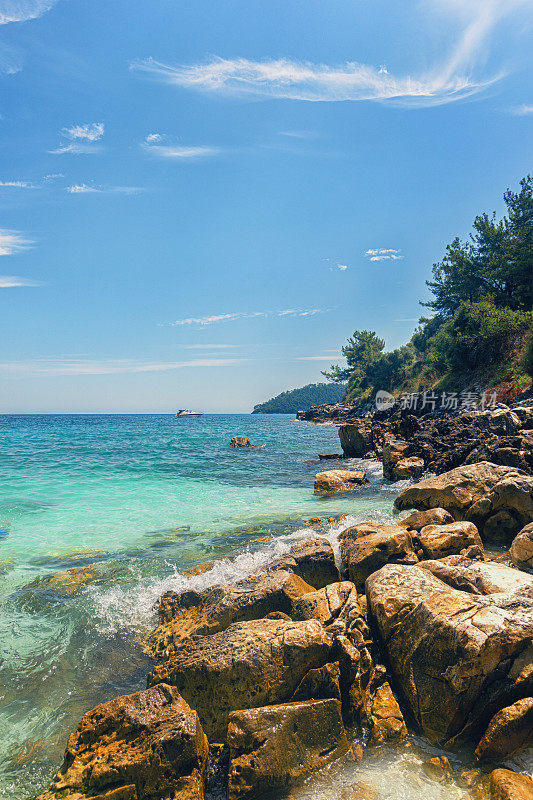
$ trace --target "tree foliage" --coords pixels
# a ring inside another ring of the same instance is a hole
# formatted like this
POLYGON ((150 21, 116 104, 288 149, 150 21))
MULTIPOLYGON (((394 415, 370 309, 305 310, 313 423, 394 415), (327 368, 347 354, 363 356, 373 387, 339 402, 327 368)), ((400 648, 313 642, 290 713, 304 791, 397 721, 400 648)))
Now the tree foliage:
POLYGON ((263 403, 255 405, 252 413, 295 413, 300 410, 306 410, 312 406, 339 402, 344 398, 347 386, 339 384, 323 384, 310 384, 298 389, 286 391, 263 403))

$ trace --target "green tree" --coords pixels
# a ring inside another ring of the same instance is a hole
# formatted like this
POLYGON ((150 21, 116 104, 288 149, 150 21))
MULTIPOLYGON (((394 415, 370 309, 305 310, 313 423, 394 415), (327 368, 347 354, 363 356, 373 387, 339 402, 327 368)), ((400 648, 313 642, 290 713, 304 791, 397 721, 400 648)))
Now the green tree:
POLYGON ((322 374, 330 381, 337 383, 350 381, 350 385, 359 379, 363 379, 367 369, 383 352, 385 345, 385 341, 377 336, 374 331, 354 331, 353 336, 349 338, 346 345, 340 349, 347 362, 347 367, 343 368, 338 365, 332 365, 329 372, 323 371, 322 374))

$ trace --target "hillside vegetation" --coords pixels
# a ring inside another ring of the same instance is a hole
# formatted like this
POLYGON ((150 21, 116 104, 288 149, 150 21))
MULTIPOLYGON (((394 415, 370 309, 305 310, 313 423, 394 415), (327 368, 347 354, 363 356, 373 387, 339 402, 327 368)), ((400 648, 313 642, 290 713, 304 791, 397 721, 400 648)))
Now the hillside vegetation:
POLYGON ((456 237, 447 247, 443 259, 432 267, 432 280, 426 281, 432 296, 424 305, 432 314, 421 318, 418 328, 408 343, 390 352, 385 352, 385 342, 373 331, 356 331, 341 350, 348 367, 333 366, 324 374, 333 385, 348 382, 346 400, 365 399, 381 388, 394 393, 436 389, 458 391, 468 388, 499 388, 501 398, 509 397, 528 387, 533 375, 533 178, 528 176, 520 182, 519 191, 507 190, 504 195, 507 211, 503 219, 484 213, 475 218, 471 238, 465 242, 456 237))
POLYGON ((344 398, 346 391, 346 386, 338 383, 309 384, 304 387, 284 392, 265 402, 254 406, 253 413, 295 413, 300 410, 306 410, 315 405, 336 403, 344 398))

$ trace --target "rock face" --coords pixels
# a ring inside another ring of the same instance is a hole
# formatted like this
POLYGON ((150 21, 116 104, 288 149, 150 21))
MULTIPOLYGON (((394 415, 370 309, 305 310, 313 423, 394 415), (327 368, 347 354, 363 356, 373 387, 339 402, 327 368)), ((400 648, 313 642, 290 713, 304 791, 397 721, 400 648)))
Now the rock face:
POLYGON ((249 439, 249 438, 241 436, 234 436, 230 441, 230 447, 234 448, 238 448, 253 447, 249 439))
POLYGON ((423 459, 413 456, 399 459, 394 466, 392 470, 392 475, 394 480, 404 480, 412 478, 420 478, 424 471, 425 467, 423 459))
POLYGON ((395 469, 398 462, 403 458, 405 453, 409 446, 408 442, 392 437, 388 437, 384 442, 382 450, 383 474, 386 479, 392 480, 396 480, 395 469))
POLYGON ((180 692, 197 711, 205 731, 212 741, 223 741, 226 734, 228 714, 232 711, 288 701, 308 670, 322 666, 329 661, 330 641, 321 624, 315 620, 295 622, 285 620, 263 619, 254 621, 235 623, 226 630, 209 636, 189 639, 164 663, 156 667, 148 677, 149 685, 168 683, 177 687, 180 692))
POLYGON ((533 698, 529 697, 518 701, 512 705, 501 710, 492 718, 486 730, 475 751, 475 759, 482 762, 489 761, 504 761, 523 747, 533 743, 533 698))
POLYGON ((363 458, 367 453, 373 449, 373 445, 372 426, 370 420, 366 420, 362 419, 350 424, 344 424, 339 427, 339 434, 341 446, 345 457, 358 458, 363 458))
POLYGON ((510 553, 513 563, 520 569, 533 571, 533 522, 523 528, 518 534, 513 541, 510 548, 510 553))
POLYGON ((455 469, 435 477, 427 479, 404 490, 396 499, 395 506, 400 510, 415 508, 422 510, 439 507, 447 510, 457 521, 466 520, 474 523, 483 537, 495 539, 510 539, 525 525, 533 520, 533 478, 526 475, 519 470, 486 462, 481 462, 455 469))
POLYGON ((84 800, 99 798, 103 800, 167 800, 203 800, 203 782, 208 756, 208 745, 197 715, 180 696, 175 688, 161 684, 156 687, 104 703, 86 714, 77 729, 69 738, 63 765, 48 791, 43 792, 39 800, 84 800))
POLYGON ((428 525, 422 528, 418 536, 419 541, 426 557, 432 559, 439 559, 449 555, 458 554, 463 550, 472 546, 478 546, 483 554, 483 545, 476 527, 472 522, 455 522, 450 524, 440 525, 428 525))
POLYGON ((220 585, 212 587, 201 592, 187 590, 179 594, 171 592, 165 594, 161 600, 159 608, 160 624, 148 638, 147 643, 150 650, 156 656, 167 656, 186 639, 195 634, 211 634, 224 630, 234 622, 260 618, 271 612, 278 611, 290 614, 294 600, 314 589, 297 575, 280 569, 247 578, 232 586, 220 585))
POLYGON ((314 771, 323 767, 346 752, 349 746, 342 720, 340 701, 332 699, 300 702, 236 711, 230 714, 227 739, 230 749, 230 764, 228 788, 228 800, 240 800, 244 798, 281 797, 314 771))
POLYGON ((435 576, 453 588, 476 594, 485 595, 523 591, 533 593, 533 576, 529 575, 496 562, 482 561, 476 561, 460 556, 450 556, 437 560, 430 560, 419 563, 420 568, 427 570, 435 576))
POLYGON ((340 537, 341 558, 348 577, 357 587, 363 586, 367 577, 387 563, 394 563, 413 564, 419 561, 414 551, 411 535, 406 529, 398 526, 368 522, 359 524, 345 530, 340 537))
POLYGON ((315 494, 322 494, 338 492, 350 491, 356 486, 368 483, 366 475, 363 471, 354 471, 337 469, 331 470, 316 474, 314 488, 315 494))
POLYGON ((496 712, 517 699, 531 694, 533 650, 533 594, 523 589, 514 592, 477 595, 453 589, 420 566, 389 565, 370 576, 366 582, 368 602, 394 675, 415 719, 431 740, 443 743, 481 733, 496 712))
POLYGON ((533 800, 533 780, 527 775, 518 773, 505 769, 496 769, 491 772, 489 780, 490 792, 491 800, 533 800))
POLYGON ((340 581, 340 574, 335 562, 335 558, 332 546, 327 539, 318 537, 306 540, 293 546, 288 555, 282 557, 269 566, 269 570, 281 568, 292 571, 314 588, 319 589, 329 584, 340 581))

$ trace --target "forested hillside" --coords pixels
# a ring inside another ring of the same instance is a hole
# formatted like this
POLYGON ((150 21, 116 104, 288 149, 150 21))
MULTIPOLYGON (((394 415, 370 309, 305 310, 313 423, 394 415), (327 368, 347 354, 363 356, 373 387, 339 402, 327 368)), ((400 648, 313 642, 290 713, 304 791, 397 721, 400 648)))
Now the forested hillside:
POLYGON ((429 309, 429 314, 420 318, 420 324, 409 343, 386 353, 384 340, 373 331, 355 331, 341 351, 347 362, 346 368, 334 364, 324 375, 334 384, 348 382, 347 399, 354 400, 371 396, 380 388, 394 393, 432 388, 459 390, 471 387, 501 387, 512 395, 528 387, 533 373, 532 313, 533 305, 533 178, 529 176, 521 181, 518 191, 507 190, 503 196, 508 210, 503 219, 497 220, 495 214, 484 213, 475 218, 471 238, 465 242, 456 237, 448 247, 441 261, 433 265, 432 279, 427 281, 432 299, 421 304, 429 309))
POLYGON ((298 389, 286 391, 267 401, 255 406, 252 413, 295 413, 300 410, 305 410, 315 405, 335 403, 343 399, 346 392, 346 385, 337 382, 333 383, 310 384, 298 389))

